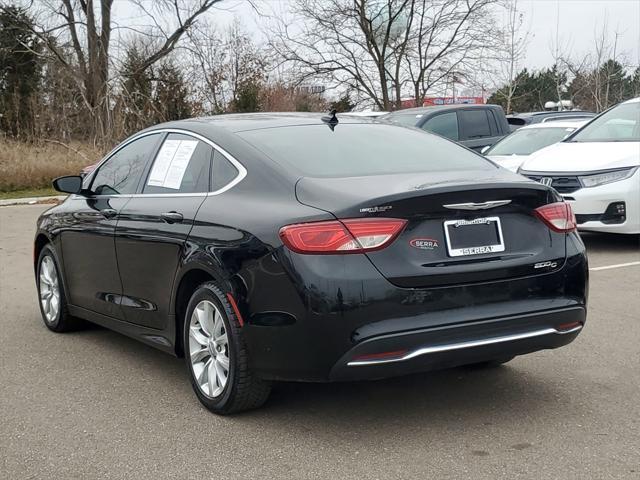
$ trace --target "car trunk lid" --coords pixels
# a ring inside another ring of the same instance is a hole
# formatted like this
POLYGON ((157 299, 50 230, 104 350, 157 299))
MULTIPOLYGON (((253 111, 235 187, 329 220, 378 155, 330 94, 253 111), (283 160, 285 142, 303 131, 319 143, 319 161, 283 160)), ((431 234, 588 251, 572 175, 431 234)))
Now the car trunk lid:
POLYGON ((408 224, 392 244, 381 250, 366 253, 375 267, 394 285, 410 288, 429 287, 481 282, 548 273, 562 267, 565 257, 565 234, 551 231, 534 213, 535 208, 558 200, 557 194, 550 189, 503 170, 498 170, 487 179, 487 171, 459 173, 434 172, 428 175, 412 174, 342 178, 303 178, 297 182, 296 193, 300 202, 330 212, 338 219, 387 217, 405 219, 408 224), (476 178, 485 177, 480 184, 476 178))

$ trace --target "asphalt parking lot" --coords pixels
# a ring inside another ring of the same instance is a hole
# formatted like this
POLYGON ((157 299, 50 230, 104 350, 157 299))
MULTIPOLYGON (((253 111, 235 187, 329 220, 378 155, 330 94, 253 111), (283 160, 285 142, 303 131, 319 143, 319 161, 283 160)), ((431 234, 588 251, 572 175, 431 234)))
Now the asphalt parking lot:
POLYGON ((97 326, 74 334, 50 334, 40 319, 32 271, 32 242, 35 220, 45 206, 0 207, 0 479, 186 478, 399 479, 497 479, 603 479, 640 478, 640 247, 638 237, 585 234, 591 269, 589 318, 587 326, 576 342, 560 350, 541 352, 516 359, 504 367, 487 370, 458 369, 374 382, 335 384, 280 384, 263 409, 232 417, 218 417, 203 409, 192 392, 182 361, 97 326))

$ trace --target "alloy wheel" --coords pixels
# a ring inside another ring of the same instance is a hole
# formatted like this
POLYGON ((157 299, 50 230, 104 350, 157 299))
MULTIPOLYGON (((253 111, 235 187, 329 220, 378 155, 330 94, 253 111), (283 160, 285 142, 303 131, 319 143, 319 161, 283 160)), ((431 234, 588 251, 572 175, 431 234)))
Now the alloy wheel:
POLYGON ((39 292, 40 300, 46 321, 51 324, 57 320, 60 307, 60 292, 58 276, 54 261, 50 255, 46 255, 41 259, 39 279, 39 292))
POLYGON ((227 333, 222 315, 218 309, 211 301, 203 300, 197 304, 191 316, 189 330, 189 352, 193 375, 200 390, 206 397, 215 398, 222 394, 229 378, 230 364, 230 352, 227 333))

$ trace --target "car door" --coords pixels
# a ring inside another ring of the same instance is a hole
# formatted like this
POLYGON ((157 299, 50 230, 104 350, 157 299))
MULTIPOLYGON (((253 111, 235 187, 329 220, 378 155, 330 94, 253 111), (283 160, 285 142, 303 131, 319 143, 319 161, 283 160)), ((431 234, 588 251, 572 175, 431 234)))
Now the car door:
POLYGON ((60 235, 66 282, 71 304, 102 314, 119 319, 124 318, 120 306, 122 288, 116 258, 114 238, 118 214, 136 190, 147 163, 159 141, 161 134, 146 136, 125 144, 111 155, 86 182, 87 188, 93 193, 86 195, 75 195, 70 198, 70 214, 60 235))
POLYGON ((139 192, 121 209, 116 230, 116 251, 123 290, 122 307, 126 321, 159 330, 165 328, 169 315, 170 301, 175 274, 181 258, 185 255, 186 240, 193 226, 196 214, 210 189, 210 176, 213 148, 201 137, 186 133, 173 132, 167 135, 147 171, 139 192))
POLYGON ((495 120, 487 109, 463 109, 458 111, 458 115, 460 128, 460 143, 465 146, 474 150, 479 151, 486 146, 490 146, 497 142, 501 137, 492 127, 492 123, 495 124, 495 120))
POLYGON ((454 111, 451 112, 441 113, 432 116, 422 123, 421 128, 449 139, 458 142, 459 140, 459 130, 457 113, 454 111))

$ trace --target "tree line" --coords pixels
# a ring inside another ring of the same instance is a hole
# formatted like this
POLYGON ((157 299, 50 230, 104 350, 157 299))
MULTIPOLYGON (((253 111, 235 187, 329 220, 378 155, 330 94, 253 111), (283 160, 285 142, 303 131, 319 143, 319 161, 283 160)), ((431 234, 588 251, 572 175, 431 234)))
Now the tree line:
POLYGON ((466 88, 492 92, 488 102, 502 104, 507 112, 540 110, 548 100, 568 99, 583 109, 599 111, 626 98, 639 95, 640 69, 631 70, 621 59, 604 34, 594 46, 594 54, 578 60, 557 52, 554 67, 533 72, 521 67, 529 39, 515 0, 290 0, 286 12, 276 11, 273 2, 250 3, 261 12, 262 35, 250 34, 238 20, 222 30, 216 26, 216 9, 225 0, 127 0, 127 7, 135 14, 136 22, 124 22, 115 15, 114 0, 15 0, 12 5, 0 6, 0 134, 24 140, 52 138, 64 141, 74 139, 87 140, 105 147, 146 126, 165 121, 230 112, 351 110, 356 104, 382 110, 399 109, 410 98, 419 106, 427 95, 446 95, 460 83, 466 88), (499 12, 507 12, 506 22, 498 22, 499 12))

